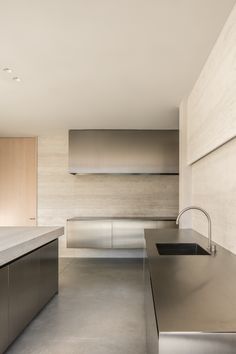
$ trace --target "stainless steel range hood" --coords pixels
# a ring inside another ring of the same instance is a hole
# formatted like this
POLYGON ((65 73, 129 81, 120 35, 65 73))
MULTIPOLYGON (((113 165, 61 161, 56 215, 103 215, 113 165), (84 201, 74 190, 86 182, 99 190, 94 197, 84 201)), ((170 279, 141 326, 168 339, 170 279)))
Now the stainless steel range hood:
POLYGON ((74 174, 178 174, 179 168, 179 134, 178 130, 69 130, 69 173, 74 174))

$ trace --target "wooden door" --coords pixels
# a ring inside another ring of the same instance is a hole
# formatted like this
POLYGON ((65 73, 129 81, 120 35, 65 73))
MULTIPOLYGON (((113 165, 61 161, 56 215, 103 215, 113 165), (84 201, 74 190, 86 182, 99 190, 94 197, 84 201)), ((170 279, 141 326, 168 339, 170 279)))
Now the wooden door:
POLYGON ((0 138, 0 226, 36 226, 37 208, 37 142, 36 138, 0 138))

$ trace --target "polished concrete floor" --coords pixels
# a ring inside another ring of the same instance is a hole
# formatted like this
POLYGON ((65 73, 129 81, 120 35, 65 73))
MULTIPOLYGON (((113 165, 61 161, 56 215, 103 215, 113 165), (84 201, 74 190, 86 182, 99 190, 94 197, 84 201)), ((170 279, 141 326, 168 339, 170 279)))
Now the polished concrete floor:
POLYGON ((134 259, 61 259, 60 264, 60 288, 59 295, 54 297, 52 301, 47 305, 8 350, 6 354, 145 354, 145 343, 144 302, 142 260, 134 259))

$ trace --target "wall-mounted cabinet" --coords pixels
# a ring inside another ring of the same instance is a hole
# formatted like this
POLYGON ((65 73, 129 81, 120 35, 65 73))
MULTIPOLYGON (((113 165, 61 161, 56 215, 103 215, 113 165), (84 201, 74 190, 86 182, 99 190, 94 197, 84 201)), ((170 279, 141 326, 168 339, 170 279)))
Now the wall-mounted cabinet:
POLYGON ((112 248, 112 225, 111 221, 107 220, 94 220, 92 221, 73 221, 67 223, 67 243, 68 247, 75 248, 112 248))
POLYGON ((114 130, 107 129, 103 130, 69 130, 69 172, 73 174, 86 174, 90 173, 101 174, 178 174, 179 170, 179 130, 122 130, 118 129, 114 130))
POLYGON ((117 221, 112 222, 113 227, 112 228, 113 232, 112 239, 113 248, 145 248, 144 231, 145 228, 156 228, 156 221, 132 220, 123 220, 117 221))
POLYGON ((150 219, 146 220, 141 218, 111 219, 101 220, 92 218, 89 220, 77 220, 72 219, 67 221, 67 248, 102 248, 125 249, 142 249, 145 247, 144 236, 144 229, 167 228, 171 228, 176 227, 175 220, 160 220, 150 219))

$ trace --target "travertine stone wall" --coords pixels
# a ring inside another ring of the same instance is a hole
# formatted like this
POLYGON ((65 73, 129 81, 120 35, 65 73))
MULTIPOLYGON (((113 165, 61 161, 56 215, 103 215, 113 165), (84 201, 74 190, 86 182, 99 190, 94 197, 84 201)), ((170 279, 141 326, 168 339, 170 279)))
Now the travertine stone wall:
MULTIPOLYGON (((190 204, 201 206, 208 211, 212 219, 212 235, 214 240, 236 254, 236 140, 235 136, 236 120, 236 8, 235 6, 195 86, 187 99, 187 107, 185 111, 181 110, 180 131, 180 140, 183 144, 180 149, 181 155, 180 160, 182 164, 180 168, 181 193, 180 200, 184 200, 187 192, 189 196, 180 207, 184 207, 190 204), (186 159, 186 150, 188 154, 189 160, 186 159), (195 159, 203 156, 200 160, 195 161, 195 159)), ((185 216, 187 222, 191 224, 191 214, 193 228, 207 236, 207 223, 204 216, 195 211, 185 216)), ((184 100, 181 106, 186 105, 184 100)))
MULTIPOLYGON (((236 138, 204 158, 192 165, 192 203, 202 206, 208 211, 212 219, 212 236, 215 241, 235 253, 236 253, 236 169, 236 138)), ((207 222, 204 216, 195 212, 193 219, 193 228, 202 233, 207 234, 207 222)))
MULTIPOLYGON (((38 140, 38 225, 60 225, 64 226, 66 219, 77 216, 176 216, 178 209, 178 176, 124 175, 95 175, 73 176, 68 173, 68 132, 66 131, 59 135, 53 136, 40 136, 38 140)), ((65 245, 65 240, 61 241, 63 255, 78 254, 78 250, 66 250, 65 245)))
POLYGON ((236 6, 235 6, 218 39, 188 99, 188 162, 192 163, 221 145, 236 136, 236 101, 235 97, 236 89, 236 6))

